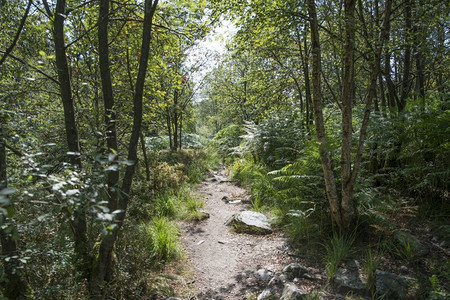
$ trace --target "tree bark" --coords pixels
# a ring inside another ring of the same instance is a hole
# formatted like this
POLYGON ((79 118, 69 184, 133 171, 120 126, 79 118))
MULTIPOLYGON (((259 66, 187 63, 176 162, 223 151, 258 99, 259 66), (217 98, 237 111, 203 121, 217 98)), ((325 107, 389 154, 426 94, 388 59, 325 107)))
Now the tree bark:
MULTIPOLYGON (((119 232, 124 220, 130 196, 130 192, 137 162, 137 150, 142 122, 142 104, 143 92, 149 56, 150 49, 149 49, 152 31, 152 20, 159 0, 146 0, 145 2, 142 40, 139 63, 139 66, 133 98, 133 124, 132 131, 128 147, 128 154, 127 159, 133 163, 127 166, 125 172, 123 179, 117 208, 120 210, 115 219, 116 225, 108 234, 102 237, 98 257, 93 266, 93 270, 90 285, 90 289, 92 298, 102 297, 102 289, 104 282, 110 279, 112 270, 111 265, 113 248, 119 232)), ((101 2, 100 15, 107 16, 107 4, 101 2)), ((99 38, 100 36, 100 27, 99 29, 99 38)), ((107 30, 103 34, 107 34, 107 30)))
POLYGON ((406 99, 408 98, 411 84, 410 85, 411 55, 411 36, 412 32, 411 17, 411 0, 405 0, 404 4, 405 10, 405 26, 404 30, 405 38, 405 51, 403 65, 403 71, 401 91, 400 100, 398 104, 398 110, 399 112, 403 111, 406 106, 406 99))
POLYGON ((352 202, 353 186, 350 181, 351 173, 351 153, 352 131, 352 113, 353 93, 354 71, 354 50, 355 28, 355 20, 354 16, 356 0, 344 0, 345 35, 343 80, 342 101, 342 128, 341 151, 341 178, 342 184, 341 191, 342 195, 341 204, 341 209, 342 223, 344 227, 348 227, 355 213, 353 204, 352 202))
POLYGON ((306 103, 305 107, 306 113, 306 122, 307 126, 312 125, 312 120, 311 115, 312 117, 311 106, 312 100, 311 91, 311 87, 310 80, 308 59, 307 42, 306 34, 308 27, 307 29, 307 24, 305 24, 305 33, 303 41, 304 47, 304 54, 302 53, 301 46, 299 46, 304 76, 305 84, 305 91, 306 103))
POLYGON ((145 138, 143 133, 141 131, 140 136, 141 144, 143 155, 145 168, 146 176, 146 181, 150 181, 150 168, 147 153, 145 138))
POLYGON ((392 0, 386 0, 385 9, 385 14, 382 27, 375 51, 374 60, 372 66, 372 72, 370 78, 370 82, 367 95, 363 120, 361 126, 357 149, 353 169, 351 175, 350 182, 354 185, 356 181, 357 174, 360 166, 365 139, 371 110, 371 105, 374 98, 376 94, 376 87, 377 79, 379 75, 381 67, 380 68, 380 63, 382 51, 384 45, 387 41, 389 36, 390 26, 390 19, 392 7, 392 0))
MULTIPOLYGON (((64 28, 64 23, 66 16, 66 0, 58 0, 56 3, 53 25, 53 33, 57 71, 58 75, 60 92, 64 110, 64 115, 66 134, 68 149, 71 153, 70 156, 71 164, 75 167, 81 169, 81 163, 79 139, 78 131, 76 123, 74 103, 72 95, 71 83, 66 52, 64 28)), ((84 204, 80 203, 74 210, 74 214, 73 229, 75 245, 75 251, 80 263, 79 267, 84 277, 89 278, 89 266, 91 262, 89 255, 89 249, 87 237, 87 227, 84 204)))
POLYGON ((315 0, 307 0, 308 8, 308 12, 310 20, 311 32, 312 54, 312 87, 313 85, 312 93, 316 132, 317 137, 319 144, 319 151, 324 175, 327 197, 332 215, 333 219, 339 227, 343 227, 338 196, 331 161, 329 154, 324 124, 321 99, 321 81, 320 77, 321 71, 321 55, 320 42, 316 9, 315 0))
POLYGON ((179 98, 178 90, 179 89, 175 88, 174 95, 174 101, 173 118, 173 122, 172 122, 174 127, 173 128, 173 148, 174 149, 171 149, 176 151, 178 148, 178 96, 179 98))

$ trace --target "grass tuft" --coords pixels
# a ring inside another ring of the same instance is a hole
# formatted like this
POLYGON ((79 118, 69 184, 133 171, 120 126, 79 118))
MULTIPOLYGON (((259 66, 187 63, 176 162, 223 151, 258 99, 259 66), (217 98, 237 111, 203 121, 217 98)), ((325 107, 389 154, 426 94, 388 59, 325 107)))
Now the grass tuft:
POLYGON ((154 263, 158 264, 180 256, 181 252, 178 243, 178 234, 179 236, 178 228, 169 221, 164 217, 155 217, 150 224, 141 225, 141 229, 146 238, 145 239, 145 246, 150 256, 154 259, 154 263))
POLYGON ((334 233, 332 238, 329 243, 324 245, 326 252, 325 258, 326 262, 326 273, 329 279, 333 278, 338 267, 349 255, 351 251, 352 246, 355 240, 355 236, 351 234, 350 235, 340 234, 334 233))

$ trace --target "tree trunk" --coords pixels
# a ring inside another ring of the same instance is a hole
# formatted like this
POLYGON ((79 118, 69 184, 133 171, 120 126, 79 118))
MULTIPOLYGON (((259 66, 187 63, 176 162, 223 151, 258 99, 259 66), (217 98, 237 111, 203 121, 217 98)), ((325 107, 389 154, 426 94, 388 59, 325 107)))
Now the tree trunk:
POLYGON ((178 148, 178 95, 178 89, 175 89, 174 94, 174 105, 173 118, 173 122, 172 122, 174 127, 173 128, 173 150, 175 150, 175 152, 178 148))
POLYGON ((351 175, 350 182, 352 186, 355 184, 357 176, 361 162, 363 149, 371 110, 371 106, 372 102, 375 97, 376 93, 376 87, 377 79, 379 76, 380 70, 381 68, 380 63, 382 51, 384 45, 387 41, 389 36, 390 26, 390 21, 392 5, 392 0, 386 0, 385 9, 385 14, 380 34, 376 44, 374 59, 372 65, 372 72, 370 78, 370 82, 367 95, 364 114, 361 126, 357 149, 354 163, 353 168, 351 175))
POLYGON ((305 88, 306 106, 306 122, 307 126, 312 125, 312 119, 311 117, 313 113, 312 111, 311 104, 312 104, 311 87, 310 80, 308 59, 307 42, 306 34, 308 29, 307 24, 305 24, 305 33, 303 41, 304 43, 304 55, 301 57, 305 82, 305 88))
POLYGON ((411 17, 411 0, 405 0, 404 6, 405 8, 405 49, 402 80, 401 93, 400 100, 398 104, 398 110, 399 112, 403 111, 406 106, 406 99, 408 98, 411 84, 410 85, 411 55, 411 36, 412 32, 411 17))
POLYGON ((308 13, 310 18, 312 51, 312 84, 313 86, 312 95, 314 107, 314 112, 316 133, 319 144, 319 151, 324 175, 327 197, 332 215, 333 219, 339 227, 343 227, 338 196, 333 171, 329 154, 323 118, 320 80, 321 68, 321 54, 317 15, 316 11, 315 0, 307 0, 308 8, 308 13))
MULTIPOLYGON (((112 251, 120 229, 123 223, 125 216, 130 196, 130 192, 133 180, 137 159, 137 150, 139 138, 141 130, 143 109, 142 104, 143 92, 150 50, 149 45, 150 47, 152 20, 159 0, 152 1, 146 0, 145 2, 143 30, 138 72, 133 99, 133 124, 132 131, 128 147, 128 154, 127 159, 133 163, 127 166, 122 182, 121 193, 118 203, 118 209, 121 211, 115 215, 116 226, 112 228, 109 234, 102 237, 98 257, 94 265, 90 285, 91 294, 93 298, 101 297, 103 284, 109 279, 111 272, 112 251)), ((108 4, 101 3, 100 16, 107 16, 108 4)), ((99 27, 99 39, 101 29, 99 27)), ((107 37, 107 27, 105 32, 107 37)))
POLYGON ((179 119, 179 150, 183 149, 182 148, 182 138, 183 122, 183 114, 184 113, 180 112, 179 119))
POLYGON ((352 131, 352 113, 353 93, 354 71, 354 50, 355 28, 355 20, 354 15, 356 0, 344 0, 345 32, 344 61, 344 66, 342 98, 342 129, 341 152, 341 178, 342 182, 341 193, 342 193, 341 206, 342 226, 348 227, 354 216, 355 212, 353 202, 353 185, 350 180, 351 174, 351 153, 352 131))
MULTIPOLYGON (((71 153, 70 156, 71 164, 75 167, 81 169, 81 163, 79 137, 76 124, 74 104, 72 94, 71 84, 67 59, 65 43, 64 24, 66 12, 66 0, 57 0, 56 7, 54 15, 53 30, 56 64, 59 82, 60 92, 64 110, 64 115, 66 134, 68 149, 71 153)), ((74 210, 74 214, 73 229, 75 245, 75 251, 81 265, 79 267, 84 277, 89 278, 89 266, 91 262, 89 255, 89 248, 87 238, 87 228, 84 204, 80 203, 74 210)))
POLYGON ((140 136, 141 144, 143 155, 145 168, 146 176, 146 181, 150 181, 150 170, 148 158, 147 153, 145 138, 143 133, 141 131, 140 136))
POLYGON ((168 106, 166 110, 167 112, 166 121, 167 125, 169 141, 169 147, 172 151, 173 147, 172 133, 171 122, 171 116, 169 107, 168 106))

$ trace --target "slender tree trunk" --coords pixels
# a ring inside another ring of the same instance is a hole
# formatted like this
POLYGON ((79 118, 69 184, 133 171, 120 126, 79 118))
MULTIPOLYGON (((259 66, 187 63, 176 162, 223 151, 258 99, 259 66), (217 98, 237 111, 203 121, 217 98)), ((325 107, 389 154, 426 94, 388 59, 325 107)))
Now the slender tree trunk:
MULTIPOLYGON (((110 233, 104 236, 101 241, 97 260, 94 265, 90 284, 91 290, 91 294, 93 298, 100 297, 102 293, 101 289, 105 281, 108 281, 111 273, 111 264, 113 247, 124 220, 129 200, 136 164, 138 159, 137 155, 137 151, 142 122, 142 114, 143 110, 142 106, 143 92, 149 57, 152 23, 153 17, 159 0, 145 0, 143 30, 138 72, 133 99, 133 124, 132 131, 128 147, 128 153, 127 160, 134 162, 126 168, 122 182, 121 193, 118 203, 118 208, 120 212, 116 214, 116 226, 112 229, 110 233)), ((100 15, 107 12, 106 4, 101 3, 101 11, 100 15)))
POLYGON ((337 190, 329 153, 325 131, 322 108, 321 89, 321 81, 320 77, 321 71, 321 55, 320 42, 316 9, 315 0, 307 0, 311 29, 312 55, 312 83, 313 87, 312 94, 314 110, 316 133, 319 144, 319 151, 324 175, 327 197, 332 215, 333 219, 339 227, 343 227, 337 190))
POLYGON ((405 49, 402 80, 400 100, 398 104, 398 110, 399 112, 403 111, 406 106, 406 99, 408 98, 411 84, 410 85, 411 55, 411 47, 412 49, 411 40, 412 29, 411 18, 411 0, 405 0, 404 4, 405 10, 405 49))
POLYGON ((354 163, 353 168, 351 175, 350 182, 353 186, 355 184, 357 176, 361 162, 363 149, 367 131, 371 109, 372 102, 376 95, 376 87, 377 79, 379 75, 381 67, 380 68, 380 63, 382 51, 384 45, 387 41, 389 37, 390 25, 390 21, 392 5, 392 0, 386 0, 385 9, 385 14, 381 31, 376 45, 374 59, 372 65, 372 72, 370 78, 370 82, 366 99, 365 108, 364 114, 361 126, 357 149, 354 163))
MULTIPOLYGON (((140 134, 141 148, 143 153, 144 161, 146 176, 146 181, 150 181, 150 168, 147 153, 145 138, 143 133, 142 130, 140 134)), ((135 91, 134 84, 131 72, 131 63, 128 46, 126 52, 127 66, 127 70, 130 87, 130 89, 133 93, 134 89, 135 91)))
POLYGON ((341 204, 341 209, 342 223, 344 227, 348 227, 354 217, 355 211, 352 199, 353 191, 353 185, 350 180, 351 174, 351 153, 352 131, 352 113, 353 93, 354 71, 354 50, 355 28, 355 20, 354 16, 356 0, 344 0, 345 32, 344 63, 343 85, 342 98, 342 129, 341 152, 341 176, 342 184, 341 191, 342 195, 341 204))
MULTIPOLYGON (((104 114, 106 129, 106 135, 107 154, 118 155, 118 147, 116 125, 116 111, 112 85, 111 73, 110 69, 109 50, 108 28, 109 20, 109 0, 100 0, 99 16, 98 23, 98 38, 99 44, 98 48, 99 54, 99 65, 102 91, 104 106, 104 114)), ((108 171, 108 177, 107 181, 108 187, 108 197, 109 207, 112 212, 117 208, 118 194, 118 190, 119 172, 117 167, 117 170, 108 171)), ((115 164, 116 159, 110 163, 115 164)))
POLYGON ((173 147, 172 132, 171 117, 170 110, 168 106, 167 111, 167 113, 166 120, 168 132, 169 142, 169 147, 172 151, 173 147))
POLYGON ((174 94, 174 103, 173 122, 173 150, 175 150, 175 152, 178 148, 178 98, 179 94, 178 93, 178 89, 175 89, 174 94))
POLYGON ((141 131, 140 136, 141 144, 144 160, 145 169, 146 175, 146 181, 150 181, 150 168, 147 153, 145 138, 143 133, 141 131))
POLYGON ((182 148, 182 138, 183 122, 183 114, 184 113, 180 112, 179 119, 179 150, 183 149, 182 148))
POLYGON ((301 55, 301 59, 302 63, 305 82, 305 86, 306 108, 306 122, 307 126, 312 125, 312 117, 313 113, 311 105, 312 104, 311 87, 309 71, 308 55, 307 46, 307 33, 308 27, 306 23, 305 26, 305 32, 303 41, 304 45, 304 55, 301 55))
POLYGON ((11 44, 5 51, 3 55, 0 59, 0 66, 4 63, 6 59, 13 50, 21 34, 27 18, 29 14, 29 11, 33 0, 29 0, 26 8, 18 27, 17 31, 11 44))
MULTIPOLYGON (((109 18, 109 0, 100 0, 98 25, 99 57, 99 65, 105 114, 106 134, 107 155, 118 155, 116 124, 116 116, 110 68, 109 53, 108 28, 109 18)), ((98 258, 92 267, 91 278, 89 284, 90 293, 93 298, 99 298, 102 294, 103 281, 109 281, 111 277, 112 261, 111 256, 113 252, 108 249, 112 249, 115 239, 112 234, 108 234, 103 238, 99 249, 98 258)), ((116 210, 118 205, 118 192, 119 170, 113 170, 108 172, 107 184, 108 186, 107 194, 108 200, 108 205, 111 212, 116 210)), ((118 158, 114 158, 113 164, 118 158)))
MULTIPOLYGON (((56 64, 60 88, 60 92, 64 110, 64 115, 66 134, 68 149, 71 153, 70 157, 72 165, 81 169, 81 162, 78 130, 76 125, 75 110, 72 95, 71 83, 66 53, 64 27, 64 23, 66 16, 66 0, 57 0, 56 7, 54 15, 53 30, 56 64)), ((91 262, 89 254, 89 247, 87 237, 87 228, 84 204, 80 203, 74 210, 74 214, 73 229, 75 245, 75 251, 81 265, 79 267, 84 277, 89 278, 89 266, 91 262)))

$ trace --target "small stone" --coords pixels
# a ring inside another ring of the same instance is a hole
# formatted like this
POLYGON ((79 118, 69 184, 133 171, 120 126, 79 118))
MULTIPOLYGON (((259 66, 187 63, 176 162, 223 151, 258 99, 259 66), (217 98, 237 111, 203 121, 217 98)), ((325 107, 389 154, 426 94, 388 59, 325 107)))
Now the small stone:
POLYGON ((270 288, 266 287, 263 291, 262 294, 261 292, 257 298, 257 300, 259 300, 270 299, 272 296, 272 290, 270 288))
POLYGON ((302 265, 297 263, 292 263, 283 268, 283 273, 287 275, 288 277, 293 278, 298 277, 296 278, 301 278, 304 274, 308 273, 308 269, 302 265))
POLYGON ((291 283, 287 283, 284 287, 282 295, 280 299, 281 300, 292 300, 301 299, 305 298, 308 294, 309 293, 301 289, 297 288, 297 286, 291 283))
POLYGON ((229 201, 228 204, 239 204, 243 201, 239 200, 234 200, 236 201, 229 201))
POLYGON ((228 196, 224 196, 223 198, 222 196, 222 201, 226 202, 224 203, 229 203, 230 202, 230 198, 228 196))
POLYGON ((271 276, 274 274, 270 271, 265 269, 260 269, 256 271, 255 276, 257 279, 262 281, 269 282, 271 280, 271 276))

